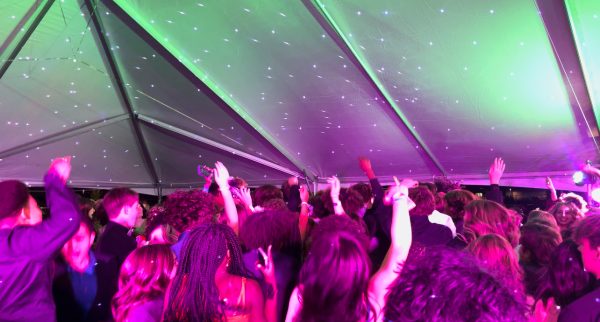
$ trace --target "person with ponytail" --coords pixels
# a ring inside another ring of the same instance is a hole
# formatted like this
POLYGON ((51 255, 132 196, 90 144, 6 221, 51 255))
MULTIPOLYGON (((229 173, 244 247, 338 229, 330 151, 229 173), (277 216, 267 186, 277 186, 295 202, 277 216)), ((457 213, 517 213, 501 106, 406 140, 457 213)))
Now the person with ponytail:
POLYGON ((230 322, 259 321, 266 321, 270 322, 276 320, 276 290, 273 267, 269 249, 269 255, 261 251, 261 256, 266 262, 258 267, 263 273, 268 284, 273 287, 272 292, 268 292, 268 297, 265 301, 261 288, 244 266, 240 244, 234 230, 227 225, 209 223, 200 225, 190 231, 188 237, 181 250, 178 268, 167 295, 166 306, 163 318, 164 322, 177 321, 226 321, 230 322))
POLYGON ((156 244, 141 247, 135 250, 127 257, 122 266, 119 277, 119 289, 113 298, 112 305, 113 318, 118 322, 157 322, 161 320, 165 292, 174 273, 176 265, 176 258, 168 245, 156 244))

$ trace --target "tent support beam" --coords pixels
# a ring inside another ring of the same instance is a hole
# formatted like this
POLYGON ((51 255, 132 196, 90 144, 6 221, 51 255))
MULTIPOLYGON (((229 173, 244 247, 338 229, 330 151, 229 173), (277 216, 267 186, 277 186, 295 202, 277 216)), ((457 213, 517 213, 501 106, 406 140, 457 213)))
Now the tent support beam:
POLYGON ((0 57, 4 56, 4 52, 8 50, 10 46, 17 36, 20 31, 29 23, 29 25, 25 31, 24 35, 21 38, 16 44, 10 53, 0 67, 0 80, 2 78, 16 57, 40 23, 54 2, 54 0, 47 0, 43 6, 41 5, 41 1, 37 1, 28 11, 9 35, 4 43, 0 47, 0 57))
POLYGON ((117 90, 117 93, 125 110, 129 117, 130 124, 134 132, 134 136, 139 149, 141 152, 144 164, 152 179, 156 189, 160 188, 160 180, 149 151, 138 121, 135 115, 131 101, 126 91, 122 77, 103 30, 102 24, 95 8, 96 8, 92 0, 83 0, 85 6, 81 9, 87 9, 92 21, 93 25, 92 31, 97 41, 102 46, 100 51, 109 70, 109 73, 117 90))
POLYGON ((60 132, 29 142, 10 148, 0 152, 0 158, 5 158, 39 147, 43 146, 82 134, 94 129, 106 126, 125 120, 129 118, 127 114, 120 114, 112 117, 88 123, 60 132))
POLYGON ((256 163, 287 174, 291 176, 304 177, 303 175, 297 172, 281 166, 272 162, 263 159, 220 143, 182 129, 178 127, 152 118, 141 114, 137 114, 138 119, 149 124, 178 134, 193 140, 210 146, 217 149, 246 159, 256 163))
MULTIPOLYGON (((308 171, 307 166, 297 159, 267 133, 259 128, 260 124, 253 120, 249 117, 245 118, 241 115, 221 97, 208 85, 195 75, 192 71, 157 40, 152 35, 113 0, 99 0, 116 16, 149 45, 153 49, 175 68, 178 72, 186 78, 205 94, 239 124, 247 130, 272 149, 272 151, 283 157, 296 167, 299 173, 308 171)), ((313 180, 316 180, 317 175, 310 172, 306 174, 313 180)))
MULTIPOLYGON (((571 25, 568 11, 564 0, 536 0, 535 3, 541 15, 548 39, 553 51, 556 62, 561 74, 564 85, 569 97, 570 103, 576 123, 585 125, 577 128, 583 141, 587 141, 591 138, 595 146, 598 153, 600 153, 600 144, 597 139, 599 135, 598 122, 587 84, 580 57, 578 51, 573 29, 571 25)), ((590 156, 591 159, 595 156, 590 156)))
POLYGON ((412 126, 409 121, 375 74, 370 72, 365 66, 358 54, 354 50, 330 16, 312 0, 302 0, 303 4, 322 28, 332 39, 337 46, 341 49, 378 94, 384 99, 385 105, 389 105, 390 109, 386 111, 396 123, 411 143, 415 146, 417 151, 426 163, 430 170, 439 174, 447 175, 447 173, 439 161, 412 126))

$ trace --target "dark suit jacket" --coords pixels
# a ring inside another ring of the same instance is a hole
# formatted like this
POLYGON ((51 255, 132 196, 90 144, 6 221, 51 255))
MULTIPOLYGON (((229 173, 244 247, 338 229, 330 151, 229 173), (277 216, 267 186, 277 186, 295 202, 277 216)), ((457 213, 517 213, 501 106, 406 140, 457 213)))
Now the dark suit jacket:
POLYGON ((100 235, 95 254, 101 257, 111 259, 115 259, 120 266, 131 252, 136 249, 137 245, 134 235, 129 233, 129 229, 117 223, 110 221, 106 226, 102 234, 100 235))
POLYGON ((53 284, 53 295, 56 306, 57 321, 73 322, 82 321, 108 321, 112 320, 111 305, 111 300, 117 290, 119 267, 115 259, 102 258, 97 256, 95 267, 95 273, 97 281, 97 293, 90 310, 87 315, 79 305, 77 301, 72 287, 67 268, 67 264, 61 259, 55 260, 55 274, 53 284))

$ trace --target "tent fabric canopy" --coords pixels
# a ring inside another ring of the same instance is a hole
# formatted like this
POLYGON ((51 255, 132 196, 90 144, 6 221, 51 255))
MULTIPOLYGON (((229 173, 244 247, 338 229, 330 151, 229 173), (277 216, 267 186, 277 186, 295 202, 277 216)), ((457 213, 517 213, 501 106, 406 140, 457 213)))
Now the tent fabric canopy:
POLYGON ((443 175, 470 183, 485 183, 487 168, 496 155, 508 162, 504 183, 520 186, 543 187, 544 176, 553 176, 558 188, 572 189, 570 173, 587 159, 598 161, 598 110, 600 65, 594 54, 600 50, 600 3, 585 0, 488 2, 461 0, 392 1, 388 0, 253 1, 65 0, 6 0, 0 7, 0 180, 16 178, 38 185, 50 159, 58 154, 74 156, 72 185, 83 187, 127 186, 160 190, 196 186, 204 180, 196 175, 196 165, 224 161, 232 175, 243 177, 251 184, 280 183, 293 174, 321 184, 327 176, 338 175, 344 183, 366 180, 355 162, 358 156, 370 157, 378 175, 386 182, 392 175, 425 179, 443 175))

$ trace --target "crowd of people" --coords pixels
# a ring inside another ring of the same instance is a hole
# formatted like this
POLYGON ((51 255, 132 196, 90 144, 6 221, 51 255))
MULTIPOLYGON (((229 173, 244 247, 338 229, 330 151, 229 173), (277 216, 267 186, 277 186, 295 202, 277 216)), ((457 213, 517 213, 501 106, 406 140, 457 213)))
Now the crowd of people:
POLYGON ((71 171, 70 158, 55 158, 44 179, 49 216, 45 218, 23 182, 12 180, 0 182, 0 321, 346 321, 351 322, 408 321, 600 321, 600 289, 596 281, 600 276, 600 215, 576 194, 558 196, 549 180, 551 205, 547 211, 537 209, 524 216, 505 207, 499 184, 506 165, 499 157, 490 165, 490 188, 483 199, 449 180, 431 183, 397 178, 389 188, 382 187, 369 160, 361 157, 358 162, 368 181, 343 188, 336 176, 329 179, 327 189, 312 193, 292 177, 280 187, 265 185, 252 191, 242 178, 232 177, 220 161, 209 171, 204 188, 176 191, 144 213, 137 193, 129 188, 115 188, 107 192, 97 208, 78 197, 66 186, 71 171))

